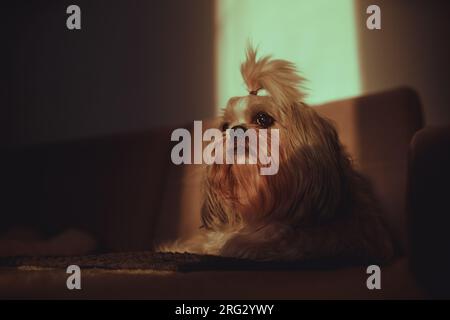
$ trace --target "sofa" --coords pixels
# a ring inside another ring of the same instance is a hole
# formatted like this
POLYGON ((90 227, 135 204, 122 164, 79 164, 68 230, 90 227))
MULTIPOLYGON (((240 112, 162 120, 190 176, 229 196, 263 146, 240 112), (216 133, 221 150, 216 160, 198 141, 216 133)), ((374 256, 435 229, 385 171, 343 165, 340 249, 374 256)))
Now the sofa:
MULTIPOLYGON (((438 277, 432 270, 435 263, 442 272, 449 264, 449 241, 445 231, 449 219, 446 201, 448 169, 444 169, 450 148, 448 128, 424 128, 421 103, 415 91, 409 88, 396 88, 391 90, 314 106, 317 111, 335 123, 342 142, 350 154, 357 168, 371 180, 395 240, 397 257, 390 263, 381 267, 381 290, 369 290, 366 285, 368 266, 342 266, 324 269, 252 270, 208 270, 187 272, 121 268, 115 269, 90 268, 82 270, 82 290, 68 290, 66 286, 67 272, 63 268, 0 267, 0 297, 4 299, 80 299, 115 298, 134 299, 402 299, 413 299, 449 296, 443 284, 448 277, 438 277)), ((66 230, 75 230, 92 239, 88 245, 79 245, 83 240, 73 238, 62 252, 40 250, 39 255, 71 255, 150 251, 159 244, 192 234, 199 226, 202 199, 201 178, 204 167, 200 165, 176 166, 169 160, 172 143, 169 136, 174 128, 166 127, 139 132, 20 147, 4 147, 1 151, 1 205, 0 248, 3 240, 3 255, 24 255, 6 235, 17 226, 38 232, 39 241, 50 241, 66 230)), ((184 126, 192 129, 192 123, 184 126)))

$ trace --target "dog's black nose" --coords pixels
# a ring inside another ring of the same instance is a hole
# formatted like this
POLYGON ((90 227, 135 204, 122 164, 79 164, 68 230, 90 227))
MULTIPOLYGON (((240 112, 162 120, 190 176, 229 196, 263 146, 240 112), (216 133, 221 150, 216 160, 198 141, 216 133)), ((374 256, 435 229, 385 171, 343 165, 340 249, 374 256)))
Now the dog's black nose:
POLYGON ((231 128, 235 131, 240 129, 245 132, 247 129, 244 125, 237 125, 235 126, 234 126, 231 128))

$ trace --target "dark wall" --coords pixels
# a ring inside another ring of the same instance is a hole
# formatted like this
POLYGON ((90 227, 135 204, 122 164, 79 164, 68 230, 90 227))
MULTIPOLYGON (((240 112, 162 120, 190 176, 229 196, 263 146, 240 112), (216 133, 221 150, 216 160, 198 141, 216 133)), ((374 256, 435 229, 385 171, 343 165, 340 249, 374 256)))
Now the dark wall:
POLYGON ((166 125, 180 124, 214 115, 214 102, 213 1, 207 0, 184 1, 176 0, 67 1, 55 0, 27 1, 18 0, 0 4, 2 37, 1 42, 1 69, 0 126, 2 131, 0 143, 17 145, 143 130, 166 125), (71 31, 66 28, 66 7, 72 3, 81 6, 82 30, 71 31))
POLYGON ((449 17, 450 9, 450 1, 444 0, 355 0, 356 22, 358 27, 359 53, 361 64, 362 89, 366 92, 377 91, 400 85, 408 85, 417 90, 422 98, 426 123, 430 125, 450 124, 450 91, 448 87, 450 80, 450 21, 449 17), (373 31, 366 29, 366 8, 372 4, 377 4, 381 9, 382 29, 373 31))

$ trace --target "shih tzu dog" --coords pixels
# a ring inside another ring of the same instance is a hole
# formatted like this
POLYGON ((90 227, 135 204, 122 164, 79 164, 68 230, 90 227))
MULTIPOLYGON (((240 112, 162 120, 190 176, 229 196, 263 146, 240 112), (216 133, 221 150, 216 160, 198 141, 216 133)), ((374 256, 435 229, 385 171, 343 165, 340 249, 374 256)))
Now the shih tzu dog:
POLYGON ((168 251, 199 253, 266 261, 273 260, 347 259, 363 261, 385 262, 391 258, 394 250, 390 235, 368 181, 354 169, 350 159, 340 142, 336 130, 332 124, 303 102, 304 95, 300 88, 302 80, 293 64, 284 60, 275 60, 270 57, 257 58, 256 50, 248 48, 246 60, 241 66, 241 73, 249 92, 246 96, 230 98, 221 118, 220 128, 223 132, 223 140, 228 139, 227 133, 229 128, 252 129, 279 129, 279 171, 273 175, 261 175, 259 169, 260 165, 214 164, 207 166, 204 184, 205 197, 201 218, 202 225, 194 238, 177 241, 160 249, 168 251))

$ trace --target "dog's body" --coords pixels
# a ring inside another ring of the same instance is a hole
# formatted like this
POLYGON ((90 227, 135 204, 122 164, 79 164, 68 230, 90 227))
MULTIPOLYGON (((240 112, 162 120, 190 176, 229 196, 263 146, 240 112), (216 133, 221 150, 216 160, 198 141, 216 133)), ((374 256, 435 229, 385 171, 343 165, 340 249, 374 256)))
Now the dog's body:
POLYGON ((299 88, 302 80, 292 63, 282 60, 272 60, 268 57, 257 60, 255 51, 249 48, 246 62, 241 65, 241 72, 250 92, 247 96, 231 98, 222 117, 221 127, 226 140, 228 128, 255 129, 278 129, 280 138, 279 145, 279 172, 275 175, 261 176, 258 170, 262 164, 250 165, 216 164, 208 166, 205 181, 205 201, 202 212, 202 227, 196 237, 166 247, 165 250, 211 254, 259 260, 296 260, 329 258, 370 260, 384 262, 393 255, 393 247, 390 236, 380 216, 380 211, 368 181, 355 171, 349 158, 339 141, 337 133, 332 124, 302 102, 304 96, 299 88), (267 96, 257 96, 261 88, 268 92, 267 96))

